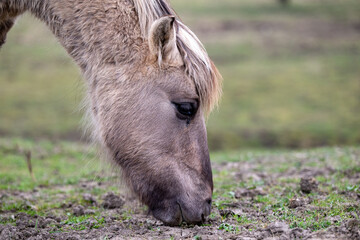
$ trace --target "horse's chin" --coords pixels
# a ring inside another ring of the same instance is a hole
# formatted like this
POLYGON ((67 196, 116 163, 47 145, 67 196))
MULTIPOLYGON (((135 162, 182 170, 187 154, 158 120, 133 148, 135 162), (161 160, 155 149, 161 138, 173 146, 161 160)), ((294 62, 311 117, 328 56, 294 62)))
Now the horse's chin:
POLYGON ((152 210, 152 213, 155 218, 161 221, 166 225, 173 226, 177 226, 181 224, 183 220, 183 218, 180 206, 177 204, 176 204, 169 208, 165 208, 157 209, 152 210))

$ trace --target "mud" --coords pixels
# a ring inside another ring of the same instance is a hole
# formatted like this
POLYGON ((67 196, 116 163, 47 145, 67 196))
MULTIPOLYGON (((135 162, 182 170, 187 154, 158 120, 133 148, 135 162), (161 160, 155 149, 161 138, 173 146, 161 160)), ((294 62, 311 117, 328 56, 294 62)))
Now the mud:
MULTIPOLYGON (((312 156, 293 155, 278 155, 266 157, 255 157, 250 161, 222 163, 213 163, 214 177, 218 179, 221 172, 225 172, 230 178, 231 187, 229 192, 231 196, 227 198, 220 195, 215 198, 211 214, 203 225, 190 225, 184 224, 178 227, 169 227, 158 221, 147 213, 147 209, 134 199, 111 191, 96 195, 89 193, 94 189, 108 189, 111 182, 99 184, 95 181, 86 181, 74 185, 60 186, 51 186, 52 190, 67 190, 58 192, 52 202, 62 201, 63 203, 43 211, 41 216, 37 215, 36 203, 44 199, 44 192, 50 190, 45 187, 29 192, 1 190, 0 195, 0 202, 9 204, 13 201, 22 200, 21 210, 0 210, 0 239, 137 239, 290 239, 360 239, 360 227, 359 214, 360 198, 357 192, 351 191, 341 191, 333 187, 330 192, 323 191, 330 183, 319 183, 313 176, 326 176, 330 179, 337 174, 341 174, 351 183, 360 183, 360 176, 357 171, 345 170, 338 170, 326 166, 309 168, 305 166, 312 156), (344 204, 344 210, 350 214, 345 219, 339 215, 327 216, 330 225, 319 230, 310 229, 291 225, 291 220, 281 217, 286 213, 286 209, 292 209, 294 216, 306 218, 308 211, 318 211, 324 208, 313 204, 314 199, 320 200, 329 196, 332 192, 345 196, 353 202, 344 204), (279 216, 274 216, 274 211, 267 208, 266 203, 259 201, 259 198, 269 196, 274 190, 276 185, 280 196, 286 194, 288 188, 295 189, 296 195, 278 211, 279 216), (250 180, 263 183, 255 187, 237 185, 250 180), (295 163, 282 171, 273 171, 275 167, 282 166, 286 162, 295 163), (79 199, 70 201, 75 193, 70 190, 80 191, 79 189, 85 190, 84 194, 79 194, 79 199), (296 179, 289 183, 283 184, 280 179, 296 179)), ((221 186, 221 179, 215 182, 215 189, 221 186)))
MULTIPOLYGON (((198 239, 326 239, 359 239, 359 220, 350 220, 338 226, 329 228, 325 231, 321 231, 313 233, 308 230, 297 228, 291 229, 288 224, 281 222, 275 222, 271 223, 266 227, 255 231, 251 231, 251 226, 245 226, 241 229, 241 233, 233 233, 222 230, 212 226, 193 226, 171 227, 164 226, 159 222, 143 215, 133 216, 132 220, 122 221, 115 217, 106 217, 105 224, 102 228, 96 229, 96 228, 77 231, 58 232, 58 229, 64 224, 50 216, 46 217, 34 216, 19 213, 14 216, 16 222, 15 226, 11 225, 0 225, 0 239, 103 239, 198 239)), ((94 220, 90 219, 84 223, 90 228, 95 225, 94 220)), ((207 224, 214 224, 215 222, 211 221, 207 224)))

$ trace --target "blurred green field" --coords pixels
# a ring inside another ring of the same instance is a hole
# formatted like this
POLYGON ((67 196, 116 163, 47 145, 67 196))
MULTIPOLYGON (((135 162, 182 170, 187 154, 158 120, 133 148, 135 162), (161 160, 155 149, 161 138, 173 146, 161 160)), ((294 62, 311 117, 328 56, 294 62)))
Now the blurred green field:
MULTIPOLYGON (((209 0, 171 0, 172 4, 185 23, 189 25, 204 43, 209 53, 219 68, 224 78, 224 94, 219 108, 210 117, 208 123, 209 144, 211 149, 217 149, 247 147, 306 147, 324 145, 355 145, 360 144, 360 0, 295 0, 287 7, 280 6, 275 0, 225 0, 221 1, 209 0)), ((82 98, 82 82, 78 69, 43 24, 29 16, 23 16, 8 36, 8 41, 0 51, 0 136, 24 136, 33 138, 72 139, 79 140, 81 135, 79 104, 82 98)))

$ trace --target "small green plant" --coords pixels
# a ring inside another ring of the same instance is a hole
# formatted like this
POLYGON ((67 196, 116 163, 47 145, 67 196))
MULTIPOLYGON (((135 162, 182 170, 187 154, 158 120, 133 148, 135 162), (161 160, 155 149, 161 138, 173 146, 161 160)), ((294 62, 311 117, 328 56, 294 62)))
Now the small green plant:
POLYGON ((122 220, 130 220, 132 217, 131 212, 126 211, 124 212, 123 212, 121 216, 122 218, 122 220))
POLYGON ((355 192, 359 192, 360 194, 360 189, 358 185, 349 185, 351 186, 347 186, 346 188, 348 191, 355 192))
POLYGON ((253 221, 246 216, 240 215, 235 215, 233 216, 236 221, 241 225, 243 225, 253 223, 253 221))
POLYGON ((239 228, 236 226, 231 225, 227 223, 221 223, 219 226, 219 230, 225 230, 227 232, 235 233, 239 231, 239 228))

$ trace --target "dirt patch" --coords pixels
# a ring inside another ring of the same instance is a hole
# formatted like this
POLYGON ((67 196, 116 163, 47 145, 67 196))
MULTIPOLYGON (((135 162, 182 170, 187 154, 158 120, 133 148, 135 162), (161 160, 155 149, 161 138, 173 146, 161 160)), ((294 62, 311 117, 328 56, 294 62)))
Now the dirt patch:
MULTIPOLYGON (((343 151, 336 149, 330 153, 306 152, 281 153, 273 154, 264 153, 259 155, 253 154, 235 155, 236 162, 213 163, 215 187, 212 212, 203 225, 184 225, 177 227, 169 227, 149 215, 147 209, 132 198, 127 196, 121 191, 109 191, 117 184, 113 181, 102 181, 88 180, 73 184, 36 187, 33 191, 5 190, 0 191, 0 239, 360 239, 360 232, 359 161, 360 152, 356 149, 343 151)), ((104 173, 97 173, 101 179, 104 173)))
POLYGON ((311 193, 312 191, 316 191, 318 188, 318 183, 315 178, 311 177, 302 177, 300 183, 300 188, 302 192, 307 193, 311 193))
POLYGON ((104 202, 102 203, 102 207, 106 209, 113 209, 120 208, 124 205, 125 201, 123 199, 111 192, 104 196, 104 202))

